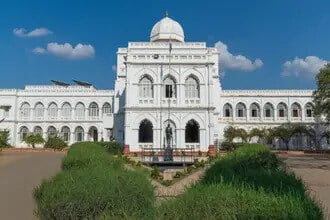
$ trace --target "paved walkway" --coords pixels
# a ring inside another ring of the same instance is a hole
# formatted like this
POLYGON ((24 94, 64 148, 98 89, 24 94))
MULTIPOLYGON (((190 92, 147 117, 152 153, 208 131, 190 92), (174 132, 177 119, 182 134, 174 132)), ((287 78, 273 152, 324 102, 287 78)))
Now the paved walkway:
POLYGON ((311 155, 306 154, 302 155, 279 155, 285 161, 289 168, 293 170, 296 174, 302 178, 309 188, 311 196, 315 197, 317 201, 321 203, 325 210, 325 219, 330 219, 330 155, 311 155))
POLYGON ((55 152, 49 153, 42 153, 38 152, 32 153, 8 153, 0 152, 0 219, 13 220, 26 220, 37 219, 33 214, 35 207, 34 200, 32 194, 33 188, 38 185, 41 181, 54 175, 60 170, 61 161, 64 156, 64 153, 59 153, 55 152))

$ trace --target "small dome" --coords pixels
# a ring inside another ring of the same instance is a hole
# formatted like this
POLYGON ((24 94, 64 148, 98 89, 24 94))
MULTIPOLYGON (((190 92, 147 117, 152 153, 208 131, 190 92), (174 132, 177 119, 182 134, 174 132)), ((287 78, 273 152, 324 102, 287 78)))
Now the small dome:
POLYGON ((172 41, 184 42, 184 32, 182 27, 179 23, 168 17, 167 13, 166 16, 155 24, 152 29, 150 36, 150 41, 154 42, 161 41, 167 41, 171 40, 172 41))

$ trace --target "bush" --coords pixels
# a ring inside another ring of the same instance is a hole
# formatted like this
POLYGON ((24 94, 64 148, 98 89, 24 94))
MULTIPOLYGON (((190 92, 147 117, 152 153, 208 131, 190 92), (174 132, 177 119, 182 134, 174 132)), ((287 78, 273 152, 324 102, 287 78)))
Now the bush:
POLYGON ((62 170, 75 169, 79 169, 96 166, 100 164, 106 164, 111 165, 116 168, 121 167, 123 163, 120 159, 113 158, 109 153, 108 155, 106 148, 103 147, 96 143, 90 142, 83 142, 79 143, 76 143, 71 146, 69 152, 68 150, 67 156, 63 159, 62 164, 62 170))
POLYGON ((121 155, 122 153, 122 145, 116 142, 96 142, 107 149, 110 154, 117 155, 121 155))
POLYGON ((35 148, 35 145, 38 144, 43 144, 45 141, 42 136, 41 134, 28 134, 25 139, 25 142, 30 145, 34 148, 35 148))
POLYGON ((164 201, 160 206, 158 211, 159 219, 244 219, 322 219, 322 213, 319 207, 313 203, 310 199, 302 199, 288 195, 279 195, 266 193, 261 189, 257 190, 241 187, 236 187, 231 185, 219 184, 204 185, 198 184, 189 189, 186 193, 174 199, 164 201))
POLYGON ((144 218, 148 219, 152 218, 155 212, 155 198, 153 188, 150 182, 144 173, 139 171, 133 171, 124 169, 122 160, 109 154, 105 148, 96 143, 86 142, 74 144, 70 149, 62 162, 63 171, 50 180, 41 182, 41 185, 34 190, 34 195, 37 205, 36 213, 40 219, 139 219, 144 218))
POLYGON ((215 163, 212 167, 208 169, 202 182, 207 184, 212 183, 224 183, 247 186, 255 188, 259 188, 262 187, 266 191, 281 193, 292 193, 304 196, 305 194, 305 187, 301 180, 297 178, 294 174, 287 173, 283 167, 282 167, 280 162, 272 152, 265 146, 254 144, 245 144, 244 146, 229 154, 221 160, 215 163))
POLYGON ((175 173, 174 178, 179 178, 185 175, 184 174, 184 173, 179 171, 176 171, 176 175, 175 173))
POLYGON ((55 149, 60 150, 61 150, 69 145, 65 142, 65 141, 60 138, 61 137, 55 136, 53 137, 49 136, 44 146, 46 148, 51 148, 55 150, 55 149))
POLYGON ((141 173, 120 169, 112 169, 107 166, 98 166, 96 167, 89 167, 82 169, 67 170, 62 172, 49 181, 44 181, 34 192, 34 196, 37 202, 37 214, 40 219, 93 219, 102 217, 106 219, 127 219, 132 218, 136 219, 154 215, 154 195, 153 188, 145 176, 141 173))
POLYGON ((8 143, 9 141, 9 135, 10 135, 8 130, 1 130, 0 133, 0 148, 9 147, 10 147, 10 144, 8 143))
POLYGON ((255 144, 246 144, 223 158, 208 169, 203 180, 194 186, 185 193, 177 198, 165 202, 160 205, 159 212, 160 219, 322 219, 322 210, 318 206, 305 192, 305 188, 301 180, 296 178, 294 174, 287 173, 277 158, 270 151, 267 147, 255 144))
POLYGON ((152 169, 150 174, 151 178, 155 179, 159 179, 161 175, 160 176, 160 171, 158 167, 153 167, 153 169, 152 169))
POLYGON ((242 143, 226 142, 222 142, 221 145, 221 149, 227 151, 233 151, 237 149, 238 148, 243 145, 242 143))

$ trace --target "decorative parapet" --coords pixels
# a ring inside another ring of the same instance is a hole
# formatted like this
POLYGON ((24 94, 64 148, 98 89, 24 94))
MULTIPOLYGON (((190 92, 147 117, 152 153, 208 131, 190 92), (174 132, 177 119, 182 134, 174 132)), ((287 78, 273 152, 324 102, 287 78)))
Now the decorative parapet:
POLYGON ((27 85, 24 90, 18 89, 0 89, 0 96, 8 95, 17 96, 26 96, 35 95, 42 96, 47 95, 45 96, 54 95, 64 95, 68 96, 87 95, 113 96, 114 94, 114 90, 97 90, 96 88, 92 87, 74 86, 70 86, 66 87, 53 85, 27 85))
MULTIPOLYGON (((168 49, 169 47, 169 42, 130 42, 129 41, 128 46, 130 49, 151 49, 155 48, 160 49, 168 49)), ((172 42, 172 48, 175 49, 205 49, 206 47, 206 43, 204 42, 172 42)))
POLYGON ((219 93, 221 97, 253 97, 251 96, 260 97, 264 97, 262 96, 271 97, 284 97, 282 96, 289 97, 311 97, 313 93, 313 90, 223 90, 219 93))

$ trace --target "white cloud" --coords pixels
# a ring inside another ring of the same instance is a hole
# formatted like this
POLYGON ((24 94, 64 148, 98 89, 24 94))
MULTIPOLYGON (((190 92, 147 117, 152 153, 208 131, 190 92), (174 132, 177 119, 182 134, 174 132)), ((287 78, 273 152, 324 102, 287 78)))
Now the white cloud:
POLYGON ((283 71, 281 75, 285 77, 293 76, 296 77, 301 77, 309 79, 310 78, 314 78, 319 71, 328 61, 319 58, 315 56, 307 56, 305 59, 297 57, 294 60, 290 61, 286 61, 283 65, 283 71))
POLYGON ((47 52, 46 49, 40 47, 36 47, 38 48, 35 48, 32 52, 36 54, 43 54, 47 52))
POLYGON ((92 45, 77 44, 75 47, 68 43, 60 44, 56 43, 52 42, 54 43, 48 43, 46 49, 38 47, 33 50, 34 54, 43 54, 47 53, 60 57, 68 59, 83 59, 90 58, 94 57, 95 53, 95 51, 92 45))
POLYGON ((114 63, 114 65, 112 65, 112 71, 115 72, 117 71, 117 67, 114 63))
POLYGON ((16 28, 13 30, 13 34, 19 37, 39 37, 49 35, 53 33, 53 32, 45 28, 37 28, 29 32, 26 29, 22 28, 16 28))
POLYGON ((238 70, 248 72, 254 71, 259 68, 263 66, 263 64, 262 60, 258 58, 253 61, 242 55, 234 55, 228 51, 228 49, 227 45, 220 41, 218 41, 215 45, 215 46, 220 54, 219 57, 220 71, 223 72, 226 70, 238 70))

